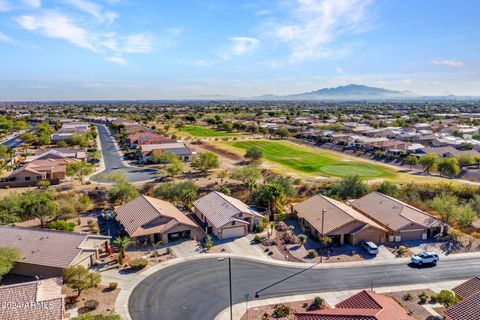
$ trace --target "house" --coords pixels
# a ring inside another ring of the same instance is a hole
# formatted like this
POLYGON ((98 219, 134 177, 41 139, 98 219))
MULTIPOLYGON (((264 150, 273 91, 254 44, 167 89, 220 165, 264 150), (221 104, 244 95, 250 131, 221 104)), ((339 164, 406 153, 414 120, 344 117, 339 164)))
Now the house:
POLYGON ((137 146, 142 145, 158 144, 167 143, 175 143, 176 141, 162 136, 153 132, 138 132, 129 135, 126 140, 130 148, 133 149, 137 148, 137 146))
POLYGON ((121 206, 115 208, 116 218, 123 226, 127 234, 131 237, 141 241, 145 240, 155 243, 159 241, 166 243, 173 240, 184 239, 200 238, 204 235, 202 231, 195 222, 169 202, 144 195, 141 195, 133 200, 121 206))
POLYGON ((249 230, 253 231, 255 226, 258 224, 263 216, 241 201, 232 197, 226 195, 217 191, 213 191, 197 200, 193 203, 194 207, 194 212, 198 219, 202 222, 204 227, 208 233, 213 233, 217 238, 222 239, 245 236, 249 230))
POLYGON ((297 320, 332 320, 336 319, 341 320, 414 320, 415 318, 407 313, 405 309, 392 298, 372 291, 364 290, 346 299, 335 305, 335 308, 331 309, 327 308, 313 311, 294 313, 294 318, 297 320))
POLYGON ((356 200, 351 203, 352 207, 378 223, 388 230, 389 240, 397 242, 407 240, 421 240, 430 239, 445 233, 448 225, 440 220, 426 213, 397 199, 378 192, 373 192, 365 196, 356 200))
POLYGON ((451 146, 446 146, 444 147, 427 147, 420 149, 417 150, 416 155, 421 156, 425 155, 426 154, 435 154, 439 155, 439 157, 443 158, 447 158, 458 157, 464 155, 476 157, 480 156, 479 152, 475 150, 459 150, 451 146))
POLYGON ((149 162, 152 161, 155 152, 162 153, 171 153, 177 155, 181 160, 186 162, 191 160, 193 154, 191 150, 183 143, 176 142, 172 143, 152 144, 140 145, 139 149, 140 148, 142 152, 142 157, 145 162, 149 162))
POLYGON ((57 184, 66 177, 66 168, 67 164, 75 160, 62 157, 53 158, 53 157, 45 159, 38 159, 28 163, 12 172, 7 176, 0 179, 0 187, 15 187, 36 186, 39 181, 50 181, 51 184, 57 184))
POLYGON ((41 320, 61 320, 65 318, 64 301, 65 295, 61 293, 62 285, 62 278, 50 278, 50 279, 0 286, 0 301, 2 305, 0 308, 0 319, 9 319, 13 320, 18 319, 41 320), (6 307, 10 305, 18 307, 6 307))
POLYGON ((375 243, 381 243, 385 242, 386 229, 377 223, 366 217, 346 204, 319 194, 293 206, 293 211, 296 215, 304 232, 319 238, 326 236, 332 238, 333 242, 339 244, 343 244, 347 242, 354 245, 361 241, 371 241, 375 243), (321 213, 324 209, 324 214, 321 213))
POLYGON ((452 290, 461 300, 460 302, 446 309, 444 313, 444 320, 475 320, 480 319, 480 277, 476 277, 467 281, 452 289, 452 290))
POLYGON ((85 161, 87 157, 87 155, 85 151, 79 149, 69 148, 51 148, 53 149, 48 149, 36 151, 33 155, 30 155, 25 158, 24 162, 27 163, 34 161, 34 160, 51 158, 58 159, 64 158, 75 159, 85 161))
POLYGON ((108 250, 108 244, 110 237, 106 236, 41 229, 5 226, 0 226, 0 247, 17 248, 20 252, 20 258, 16 263, 11 273, 27 276, 37 276, 41 278, 45 278, 61 276, 64 269, 70 266, 78 265, 82 265, 88 268, 95 263, 98 258, 100 253, 108 250))
POLYGON ((90 124, 85 122, 68 122, 70 123, 66 123, 62 124, 62 128, 55 133, 51 135, 51 140, 55 142, 62 141, 70 140, 73 134, 85 134, 89 132, 89 128, 90 124))

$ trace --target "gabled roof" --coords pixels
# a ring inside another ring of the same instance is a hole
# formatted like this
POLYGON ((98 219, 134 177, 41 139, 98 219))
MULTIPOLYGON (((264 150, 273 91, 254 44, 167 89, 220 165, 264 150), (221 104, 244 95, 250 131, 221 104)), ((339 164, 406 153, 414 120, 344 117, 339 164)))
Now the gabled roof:
POLYGON ((480 277, 475 277, 459 285, 452 289, 453 292, 462 299, 468 298, 472 295, 480 292, 480 277))
POLYGON ((370 291, 364 290, 356 294, 337 304, 334 309, 323 309, 309 312, 299 313, 295 313, 295 318, 298 320, 415 320, 412 316, 408 315, 407 311, 400 306, 396 301, 389 297, 370 291))
POLYGON ((44 229, 4 226, 0 226, 0 247, 4 247, 17 248, 22 253, 18 262, 62 268, 66 268, 72 264, 77 256, 84 250, 89 250, 88 246, 83 246, 83 244, 88 237, 101 238, 108 240, 110 237, 98 235, 93 235, 70 232, 57 231, 44 229))
POLYGON ((399 200, 378 192, 373 192, 358 199, 351 203, 354 208, 364 213, 376 221, 389 228, 394 231, 402 229, 412 223, 415 223, 425 228, 446 226, 447 224, 423 211, 422 211, 399 200))
POLYGON ((444 312, 445 319, 450 320, 476 320, 480 319, 480 291, 460 301, 460 302, 449 308, 444 312))
POLYGON ((14 303, 18 306, 31 306, 34 302, 36 307, 0 308, 0 319, 21 320, 21 319, 38 320, 63 320, 64 308, 63 302, 64 296, 61 292, 62 278, 51 278, 45 280, 0 286, 0 301, 5 304, 14 303))
POLYGON ((226 195, 218 191, 214 191, 195 201, 193 204, 216 228, 219 228, 230 222, 235 221, 246 223, 245 221, 234 218, 240 213, 256 217, 262 217, 262 215, 255 211, 249 206, 237 199, 226 195))
POLYGON ((171 203, 166 201, 143 195, 142 195, 129 202, 115 209, 117 215, 117 219, 121 222, 128 234, 133 237, 164 232, 179 224, 181 224, 193 227, 197 227, 197 225, 171 203), (160 218, 167 218, 168 221, 162 220, 160 218))
POLYGON ((294 210, 298 212, 298 216, 305 219, 318 231, 322 230, 322 209, 325 209, 324 224, 323 229, 325 235, 328 235, 337 229, 350 223, 357 221, 366 225, 370 225, 380 230, 386 231, 382 226, 367 217, 346 204, 320 194, 318 194, 300 203, 294 205, 294 210))

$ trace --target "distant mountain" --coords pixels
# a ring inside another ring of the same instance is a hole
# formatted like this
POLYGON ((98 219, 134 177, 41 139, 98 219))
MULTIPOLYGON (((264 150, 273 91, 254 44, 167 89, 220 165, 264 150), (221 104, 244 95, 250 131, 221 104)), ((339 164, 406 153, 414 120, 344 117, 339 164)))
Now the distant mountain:
POLYGON ((310 92, 301 93, 283 96, 277 96, 269 94, 263 95, 255 98, 262 100, 364 100, 387 99, 398 99, 415 97, 414 93, 407 91, 399 91, 362 85, 354 84, 348 84, 350 85, 340 86, 332 88, 325 88, 310 92))

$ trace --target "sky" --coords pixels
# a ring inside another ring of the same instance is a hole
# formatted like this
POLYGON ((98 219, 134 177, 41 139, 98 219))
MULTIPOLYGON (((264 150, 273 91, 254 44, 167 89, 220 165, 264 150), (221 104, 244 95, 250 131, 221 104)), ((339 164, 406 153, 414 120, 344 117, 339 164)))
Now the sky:
POLYGON ((399 90, 408 90, 425 95, 480 95, 480 1, 474 0, 175 0, 0 0, 0 101, 49 100, 178 99, 221 97, 251 97, 267 94, 286 95, 353 83, 399 90))

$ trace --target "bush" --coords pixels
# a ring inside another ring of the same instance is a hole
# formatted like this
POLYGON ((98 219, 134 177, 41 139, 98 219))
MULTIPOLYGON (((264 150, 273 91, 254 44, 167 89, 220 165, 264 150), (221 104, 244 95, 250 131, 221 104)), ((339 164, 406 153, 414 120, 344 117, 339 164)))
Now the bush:
POLYGON ((262 242, 262 240, 260 236, 259 235, 255 235, 254 240, 255 243, 258 244, 262 242))
POLYGON ((307 254, 307 258, 308 258, 312 259, 316 257, 316 252, 313 250, 309 250, 307 254))
POLYGON ((399 246, 399 248, 397 250, 398 255, 402 256, 403 255, 408 252, 408 248, 404 246, 399 246))
POLYGON ((285 213, 280 213, 275 215, 275 219, 278 221, 283 221, 287 218, 286 217, 285 213))
POLYGON ((431 295, 430 299, 431 303, 437 303, 437 294, 435 293, 431 295))
POLYGON ((116 282, 110 282, 109 284, 109 288, 112 292, 114 290, 118 287, 118 283, 116 282))
POLYGON ((279 305, 275 305, 273 314, 274 314, 275 317, 285 317, 291 314, 291 308, 288 306, 284 304, 277 304, 279 305))
POLYGON ((419 296, 418 294, 418 298, 419 298, 421 303, 424 304, 428 301, 429 296, 424 292, 422 292, 419 296))
POLYGON ((407 292, 403 297, 405 301, 409 301, 413 300, 413 297, 411 293, 409 292, 407 292))
POLYGON ((315 297, 313 301, 313 305, 318 308, 323 308, 321 307, 325 306, 325 300, 323 298, 316 296, 318 297, 315 297))
POLYGON ((146 259, 142 258, 138 258, 131 260, 129 263, 130 268, 131 268, 135 270, 139 270, 143 269, 148 265, 148 261, 146 259))
POLYGON ((119 315, 115 314, 105 314, 103 315, 99 314, 95 315, 91 314, 84 314, 70 319, 73 320, 121 320, 121 318, 119 315))
POLYGON ((59 230, 64 231, 73 232, 75 227, 75 223, 73 222, 69 222, 62 220, 56 220, 58 221, 53 221, 49 223, 48 223, 47 227, 48 229, 59 230))
POLYGON ((264 231, 264 227, 262 225, 258 224, 255 226, 255 231, 256 233, 260 233, 264 231))
POLYGON ((171 255, 173 252, 173 251, 169 246, 166 250, 167 254, 171 255))
POLYGON ((91 311, 95 310, 99 305, 99 302, 96 300, 87 300, 84 305, 85 308, 91 311))

